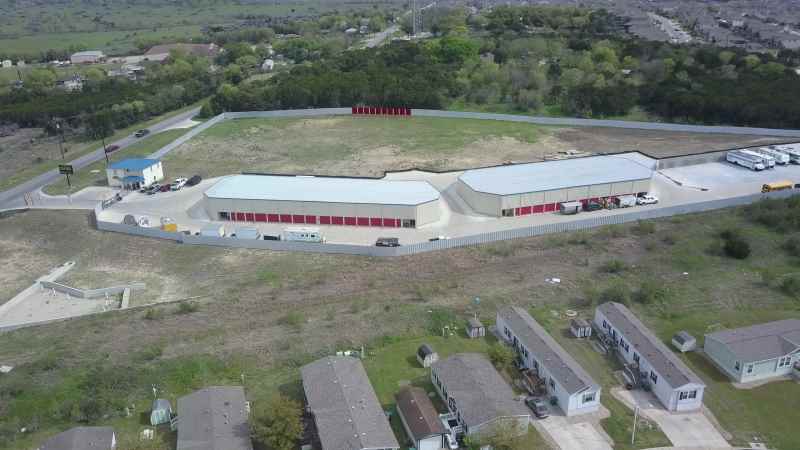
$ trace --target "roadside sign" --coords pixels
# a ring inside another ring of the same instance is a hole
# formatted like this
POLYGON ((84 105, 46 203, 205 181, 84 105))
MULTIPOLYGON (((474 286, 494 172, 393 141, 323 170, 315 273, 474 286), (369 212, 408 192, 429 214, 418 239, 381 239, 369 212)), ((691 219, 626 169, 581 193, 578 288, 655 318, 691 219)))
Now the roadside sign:
POLYGON ((74 170, 72 165, 59 165, 59 173, 61 174, 70 175, 74 174, 74 170))

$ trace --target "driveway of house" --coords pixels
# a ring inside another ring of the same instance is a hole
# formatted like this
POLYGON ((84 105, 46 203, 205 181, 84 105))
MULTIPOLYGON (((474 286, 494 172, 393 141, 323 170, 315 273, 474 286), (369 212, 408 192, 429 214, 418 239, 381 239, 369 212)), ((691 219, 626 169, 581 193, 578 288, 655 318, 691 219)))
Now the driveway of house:
POLYGON ((620 388, 613 388, 612 394, 632 409, 636 404, 640 409, 640 414, 657 423, 660 428, 675 447, 711 449, 723 449, 731 447, 707 416, 702 412, 690 412, 672 413, 663 408, 656 398, 652 394, 639 390, 630 391, 620 388))
POLYGON ((546 419, 533 419, 534 426, 541 433, 545 434, 549 437, 551 442, 555 442, 561 450, 612 450, 612 444, 603 432, 598 430, 599 425, 592 420, 587 418, 587 421, 575 422, 574 419, 568 420, 564 415, 552 415, 546 419))

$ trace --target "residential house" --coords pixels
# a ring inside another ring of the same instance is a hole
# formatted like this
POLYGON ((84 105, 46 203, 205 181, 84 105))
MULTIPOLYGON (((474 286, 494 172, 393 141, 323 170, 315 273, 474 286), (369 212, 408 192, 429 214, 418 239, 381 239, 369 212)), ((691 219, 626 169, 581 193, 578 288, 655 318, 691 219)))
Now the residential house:
POLYGON ((104 62, 107 56, 101 51, 83 51, 75 53, 70 56, 70 62, 73 64, 91 64, 104 62))
POLYGON ((301 367, 301 375, 305 397, 306 409, 313 417, 322 450, 396 450, 400 448, 397 441, 360 360, 350 356, 328 356, 301 367))
POLYGON ((700 409, 706 384, 690 369, 624 305, 612 301, 601 305, 596 309, 594 321, 597 328, 601 330, 614 344, 625 361, 637 370, 649 385, 652 391, 666 409, 670 411, 688 411, 700 409))
POLYGON ((558 405, 567 416, 596 412, 600 406, 601 388, 581 366, 523 308, 508 306, 500 309, 497 313, 496 325, 498 332, 516 351, 522 367, 532 370, 540 381, 544 382, 548 395, 556 400, 558 405))
POLYGON ((75 427, 58 434, 45 441, 37 450, 112 450, 116 449, 117 444, 115 432, 112 427, 75 427))
POLYGON ((240 386, 215 386, 202 389, 178 399, 177 406, 177 450, 253 450, 248 420, 249 412, 249 405, 245 398, 244 389, 240 386))
POLYGON ((155 159, 126 159, 111 164, 106 168, 108 185, 111 187, 120 188, 128 190, 137 190, 143 187, 146 187, 164 178, 162 165, 160 161, 155 159))
POLYGON ((437 352, 435 352, 431 346, 427 344, 422 344, 418 349, 416 354, 418 362, 425 368, 430 367, 430 365, 439 360, 439 356, 437 352))
POLYGON ((431 365, 431 377, 433 385, 442 399, 446 404, 450 413, 446 420, 453 435, 479 435, 485 432, 491 432, 494 426, 507 426, 521 434, 526 433, 530 418, 530 411, 522 402, 517 400, 513 390, 484 355, 476 353, 458 353, 431 365))
POLYGON ((723 372, 735 382, 744 383, 785 376, 791 374, 795 365, 800 363, 800 319, 787 319, 740 328, 720 331, 705 335, 704 352, 723 372))
POLYGON ((418 450, 439 450, 447 447, 445 429, 433 404, 424 389, 417 387, 406 386, 395 395, 397 411, 407 435, 412 442, 412 446, 418 450))

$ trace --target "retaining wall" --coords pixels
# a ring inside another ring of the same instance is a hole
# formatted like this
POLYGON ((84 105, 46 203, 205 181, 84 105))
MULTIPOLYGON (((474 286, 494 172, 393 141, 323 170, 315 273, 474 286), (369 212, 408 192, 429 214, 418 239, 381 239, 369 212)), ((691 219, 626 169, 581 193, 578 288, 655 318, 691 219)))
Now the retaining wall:
POLYGON ((105 297, 107 295, 116 295, 122 293, 126 290, 137 291, 144 290, 146 287, 144 283, 132 283, 127 285, 96 289, 85 290, 76 288, 59 283, 50 281, 41 281, 40 284, 44 289, 53 289, 59 292, 64 293, 76 298, 92 299, 105 297))

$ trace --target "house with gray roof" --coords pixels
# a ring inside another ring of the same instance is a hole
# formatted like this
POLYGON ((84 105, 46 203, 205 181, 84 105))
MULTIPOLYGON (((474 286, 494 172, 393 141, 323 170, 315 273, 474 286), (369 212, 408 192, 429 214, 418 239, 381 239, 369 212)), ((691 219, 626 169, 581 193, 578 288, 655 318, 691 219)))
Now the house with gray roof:
POLYGON ((115 449, 117 444, 114 430, 110 427, 75 427, 49 438, 37 450, 111 450, 115 449))
POLYGON ((178 399, 177 406, 177 431, 178 435, 177 450, 253 450, 248 420, 249 412, 249 406, 245 398, 244 389, 240 386, 215 386, 201 389, 178 399))
POLYGON ((625 305, 613 302, 608 302, 599 306, 595 312, 594 323, 615 345, 619 353, 627 363, 638 370, 642 377, 650 386, 652 391, 668 411, 689 411, 701 408, 705 385, 703 381, 632 313, 625 305))
POLYGON ((301 374, 307 411, 312 413, 322 450, 395 450, 400 448, 397 441, 360 360, 349 356, 328 356, 301 367, 301 374))
POLYGON ((516 351, 522 366, 533 371, 541 381, 545 382, 548 395, 556 399, 559 406, 567 416, 596 412, 600 406, 601 388, 583 368, 550 335, 543 327, 534 320, 525 309, 513 306, 508 306, 500 309, 497 313, 496 324, 498 332, 516 351))
POLYGON ((431 375, 432 383, 450 411, 450 420, 454 420, 458 425, 450 427, 455 435, 475 435, 490 431, 495 425, 508 425, 522 434, 526 433, 530 418, 530 411, 522 402, 517 400, 513 390, 484 355, 476 353, 458 353, 431 365, 431 375))
POLYGON ((787 319, 740 328, 720 331, 705 335, 704 352, 719 368, 735 382, 744 383, 785 376, 791 374, 795 365, 800 365, 800 319, 787 319))

